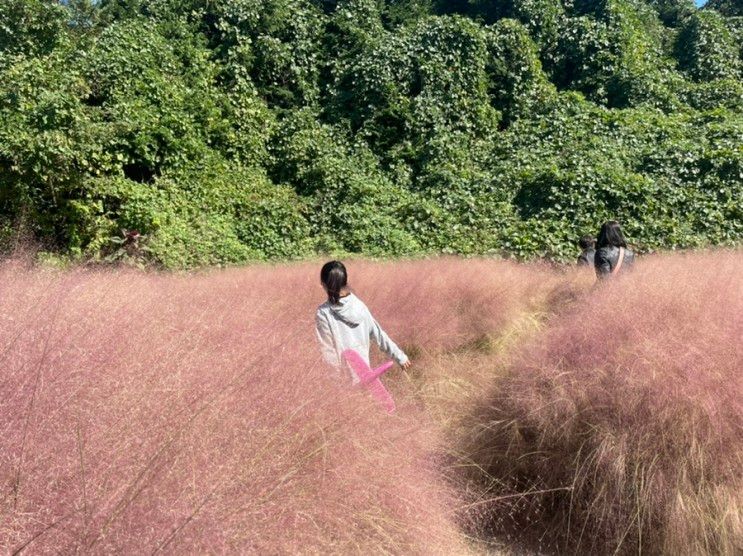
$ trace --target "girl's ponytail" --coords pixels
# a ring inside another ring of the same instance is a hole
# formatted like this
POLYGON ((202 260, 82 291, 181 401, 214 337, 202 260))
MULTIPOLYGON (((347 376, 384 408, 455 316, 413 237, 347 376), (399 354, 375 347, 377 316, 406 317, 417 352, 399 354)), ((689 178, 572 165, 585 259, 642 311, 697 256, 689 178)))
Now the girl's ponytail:
POLYGON ((321 272, 321 281, 327 292, 329 301, 334 304, 339 304, 341 290, 347 285, 347 274, 345 266, 339 261, 330 261, 323 266, 321 272))

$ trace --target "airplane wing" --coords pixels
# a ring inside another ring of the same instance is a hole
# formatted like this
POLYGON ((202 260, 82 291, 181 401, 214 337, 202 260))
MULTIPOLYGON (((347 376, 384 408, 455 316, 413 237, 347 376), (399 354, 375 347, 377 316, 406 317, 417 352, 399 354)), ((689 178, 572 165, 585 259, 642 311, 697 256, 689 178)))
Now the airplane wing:
POLYGON ((348 349, 342 352, 342 357, 346 360, 358 377, 361 383, 384 408, 391 414, 395 409, 395 404, 391 395, 382 383, 379 377, 393 366, 393 362, 390 361, 375 369, 371 369, 370 367, 357 351, 348 349))

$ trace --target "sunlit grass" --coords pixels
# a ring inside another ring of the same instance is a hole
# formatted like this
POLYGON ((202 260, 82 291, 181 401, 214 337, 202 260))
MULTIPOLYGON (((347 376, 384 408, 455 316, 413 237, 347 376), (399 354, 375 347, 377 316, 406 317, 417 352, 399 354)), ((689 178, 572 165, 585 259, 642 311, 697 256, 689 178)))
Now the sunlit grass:
POLYGON ((410 371, 392 370, 383 379, 397 400, 399 411, 390 418, 363 392, 332 382, 315 345, 312 314, 322 299, 317 264, 263 266, 186 275, 84 269, 50 270, 8 261, 0 270, 0 550, 65 553, 321 553, 462 554, 529 546, 548 552, 734 553, 741 540, 743 420, 740 339, 743 335, 740 253, 652 257, 625 279, 596 288, 591 273, 498 261, 448 259, 378 263, 350 261, 351 284, 390 334, 415 360, 410 371))

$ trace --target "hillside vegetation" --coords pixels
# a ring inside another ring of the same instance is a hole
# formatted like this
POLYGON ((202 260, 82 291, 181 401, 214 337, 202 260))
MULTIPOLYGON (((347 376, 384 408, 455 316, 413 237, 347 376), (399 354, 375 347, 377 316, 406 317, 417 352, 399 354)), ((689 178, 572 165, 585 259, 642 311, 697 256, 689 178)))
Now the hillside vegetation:
POLYGON ((743 91, 741 50, 743 26, 739 1, 714 1, 701 11, 689 0, 267 0, 3 0, 0 15, 0 237, 10 238, 20 228, 60 254, 97 259, 131 258, 174 268, 301 257, 325 251, 391 256, 437 253, 496 253, 521 257, 570 258, 575 239, 611 217, 622 221, 631 240, 642 250, 739 243, 743 229, 743 91))

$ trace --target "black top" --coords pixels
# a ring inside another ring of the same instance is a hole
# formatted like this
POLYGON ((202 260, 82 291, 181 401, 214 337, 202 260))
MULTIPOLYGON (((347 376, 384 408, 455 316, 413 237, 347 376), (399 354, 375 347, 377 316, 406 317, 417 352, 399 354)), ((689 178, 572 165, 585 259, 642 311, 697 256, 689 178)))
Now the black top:
POLYGON ((596 252, 594 248, 590 248, 582 251, 582 252, 578 258, 577 261, 578 266, 589 266, 593 267, 594 265, 595 252, 596 252))
MULTIPOLYGON (((609 246, 598 249, 595 254, 594 261, 594 265, 596 273, 599 278, 603 278, 611 275, 619 259, 619 247, 609 246)), ((625 252, 622 266, 619 272, 622 273, 634 265, 635 256, 634 252, 629 249, 624 249, 625 252)))

